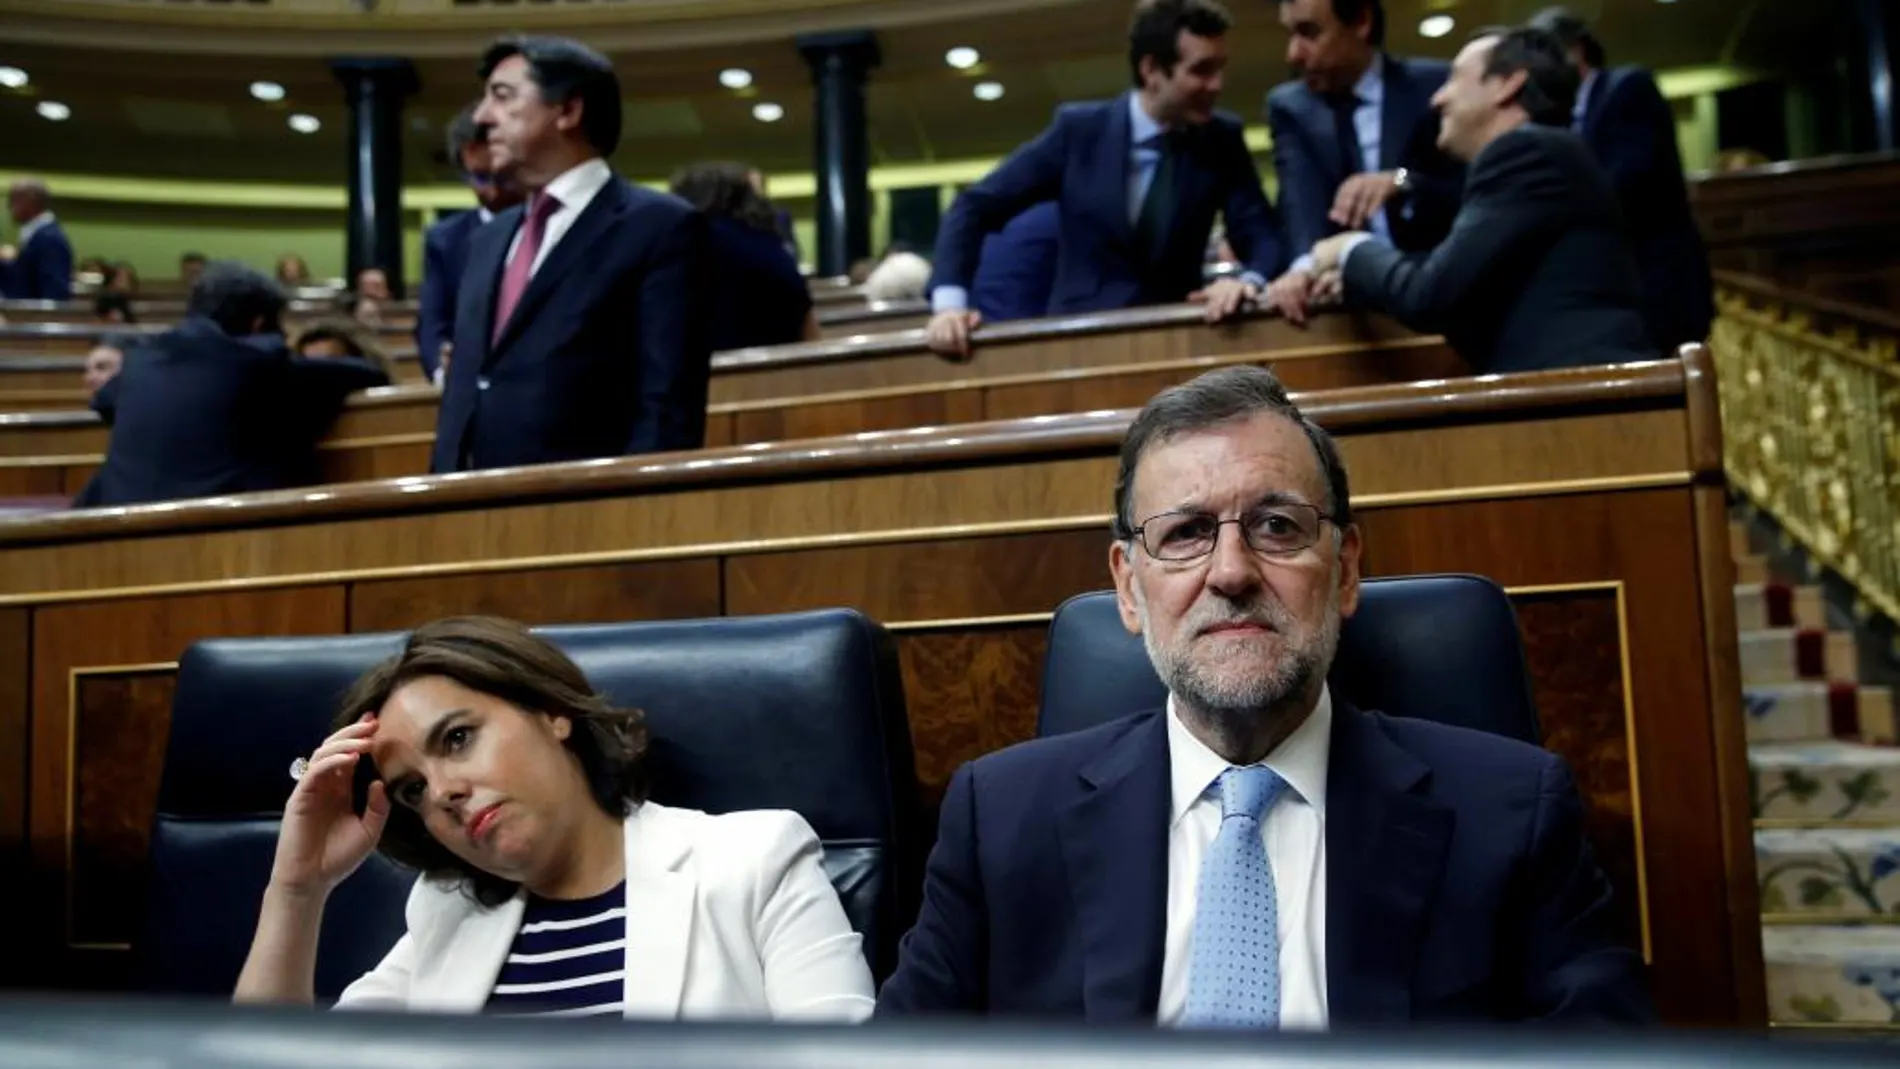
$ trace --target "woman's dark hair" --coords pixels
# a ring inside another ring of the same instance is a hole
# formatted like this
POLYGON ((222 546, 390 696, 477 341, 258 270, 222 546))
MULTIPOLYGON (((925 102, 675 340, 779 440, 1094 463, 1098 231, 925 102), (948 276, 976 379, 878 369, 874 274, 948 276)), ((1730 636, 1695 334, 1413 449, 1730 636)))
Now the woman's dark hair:
POLYGON ((282 285, 307 285, 310 280, 310 273, 306 260, 300 255, 294 252, 281 254, 276 262, 274 271, 276 278, 282 285), (288 269, 294 263, 300 278, 287 278, 290 273, 288 269))
POLYGON ((291 347, 293 352, 302 357, 306 346, 319 341, 332 340, 341 343, 347 355, 364 359, 376 365, 393 378, 393 371, 389 355, 373 331, 354 318, 338 315, 326 315, 311 321, 297 335, 291 347))
POLYGON ((496 41, 484 52, 478 74, 485 81, 502 62, 515 55, 522 57, 544 103, 559 107, 578 97, 582 103, 581 128, 588 142, 603 157, 610 157, 619 145, 622 128, 621 87, 612 64, 603 55, 572 39, 548 36, 513 36, 496 41))
MULTIPOLYGON (((648 786, 644 761, 649 739, 641 710, 619 708, 594 690, 582 671, 567 655, 517 622, 483 615, 442 619, 415 629, 399 654, 373 667, 353 685, 340 707, 333 728, 338 729, 382 708, 397 689, 422 677, 440 677, 508 703, 526 714, 542 714, 569 719, 574 727, 563 745, 577 757, 594 801, 610 816, 623 817, 646 797, 648 786)), ((486 872, 456 856, 429 833, 419 813, 392 801, 391 813, 377 849, 432 881, 458 886, 482 906, 495 907, 516 895, 519 885, 486 872)))
POLYGON ((101 291, 96 295, 93 306, 94 318, 100 322, 115 322, 128 325, 137 323, 137 317, 130 294, 116 291, 101 291), (116 312, 121 318, 112 321, 111 316, 116 312))
POLYGON ((135 267, 131 262, 122 260, 110 264, 105 270, 103 285, 109 289, 117 278, 123 276, 129 281, 129 289, 122 291, 131 294, 137 294, 140 287, 139 275, 135 267))
POLYGON ((771 201, 757 191, 751 181, 751 168, 743 164, 724 162, 711 162, 691 165, 676 173, 670 181, 671 191, 708 216, 729 218, 747 226, 777 235, 778 229, 775 209, 771 201))

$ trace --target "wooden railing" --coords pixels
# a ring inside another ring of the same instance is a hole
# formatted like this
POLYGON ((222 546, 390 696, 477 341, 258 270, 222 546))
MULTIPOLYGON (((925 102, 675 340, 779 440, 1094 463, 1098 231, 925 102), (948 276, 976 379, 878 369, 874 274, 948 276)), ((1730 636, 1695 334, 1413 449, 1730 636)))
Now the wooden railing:
POLYGON ((1818 561, 1850 582, 1862 598, 1890 618, 1900 617, 1900 319, 1885 313, 1791 291, 1747 276, 1717 273, 1719 314, 1713 336, 1724 430, 1724 462, 1732 486, 1767 513, 1818 561))

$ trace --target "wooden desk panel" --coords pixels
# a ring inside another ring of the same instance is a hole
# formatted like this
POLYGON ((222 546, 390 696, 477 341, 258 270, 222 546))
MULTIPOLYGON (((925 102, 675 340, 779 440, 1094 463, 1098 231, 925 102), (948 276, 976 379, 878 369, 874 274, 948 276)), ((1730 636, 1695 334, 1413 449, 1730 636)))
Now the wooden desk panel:
MULTIPOLYGON (((65 516, 0 526, 0 626, 0 660, 32 656, 30 699, 0 689, 0 731, 31 729, 0 744, 31 759, 27 782, 0 782, 0 851, 30 859, 32 915, 64 919, 31 934, 30 976, 98 984, 125 952, 83 947, 90 935, 109 943, 143 854, 136 792, 107 786, 153 782, 152 753, 121 738, 140 710, 163 701, 162 666, 196 637, 399 627, 445 612, 487 609, 545 622, 859 606, 896 631, 926 802, 936 797, 954 766, 1032 731, 1046 615, 1066 596, 1106 585, 1106 530, 1122 413, 474 475, 65 516), (68 823, 79 838, 68 866, 68 823)), ((1302 403, 1338 434, 1355 479, 1371 574, 1478 570, 1514 588, 1550 746, 1571 760, 1589 805, 1591 834, 1627 903, 1627 930, 1648 942, 1659 1002, 1672 1022, 1759 1023, 1762 994, 1745 790, 1733 763, 1741 716, 1731 623, 1712 610, 1733 582, 1720 531, 1719 470, 1706 447, 1708 388, 1696 365, 1662 364, 1460 382, 1379 386, 1304 395, 1302 403)))

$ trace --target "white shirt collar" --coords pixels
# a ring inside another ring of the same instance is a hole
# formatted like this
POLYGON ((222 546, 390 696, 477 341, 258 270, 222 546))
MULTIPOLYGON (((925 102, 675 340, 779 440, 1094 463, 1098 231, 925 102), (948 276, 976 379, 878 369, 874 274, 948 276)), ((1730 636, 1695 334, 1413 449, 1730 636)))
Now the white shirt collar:
POLYGON ((55 222, 56 218, 52 211, 43 211, 36 216, 20 226, 17 240, 19 245, 23 247, 41 230, 55 222))
POLYGON ((484 225, 492 221, 494 217, 494 213, 485 207, 479 205, 477 209, 479 222, 484 225))
POLYGON ((1130 146, 1140 147, 1163 132, 1163 127, 1150 116, 1142 106, 1138 92, 1130 91, 1127 96, 1130 119, 1130 146))
MULTIPOLYGON (((1329 687, 1323 686, 1319 701, 1307 720, 1258 763, 1274 770, 1309 805, 1324 814, 1333 712, 1329 687)), ((1167 704, 1168 732, 1172 790, 1170 828, 1174 827, 1231 765, 1192 734, 1177 714, 1172 694, 1167 704)))
POLYGON ((594 157, 557 176, 546 184, 545 191, 557 199, 561 206, 560 211, 581 211, 608 182, 612 177, 611 168, 603 158, 594 157))
POLYGON ((1354 85, 1353 91, 1361 107, 1367 106, 1382 107, 1383 93, 1383 69, 1385 58, 1383 52, 1375 52, 1367 68, 1354 85))

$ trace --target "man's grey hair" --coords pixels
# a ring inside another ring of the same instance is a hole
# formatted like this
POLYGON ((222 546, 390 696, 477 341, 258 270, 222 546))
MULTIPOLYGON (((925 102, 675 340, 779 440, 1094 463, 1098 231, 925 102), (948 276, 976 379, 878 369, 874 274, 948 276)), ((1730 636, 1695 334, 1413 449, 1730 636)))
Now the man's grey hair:
POLYGON ((1151 399, 1131 424, 1122 443, 1114 499, 1114 538, 1125 543, 1135 538, 1132 496, 1138 464, 1150 446, 1271 410, 1298 425, 1314 449, 1328 492, 1322 508, 1337 528, 1343 529, 1352 523, 1348 473, 1332 436, 1300 412, 1275 374, 1264 367, 1242 365, 1218 369, 1164 390, 1151 399))

